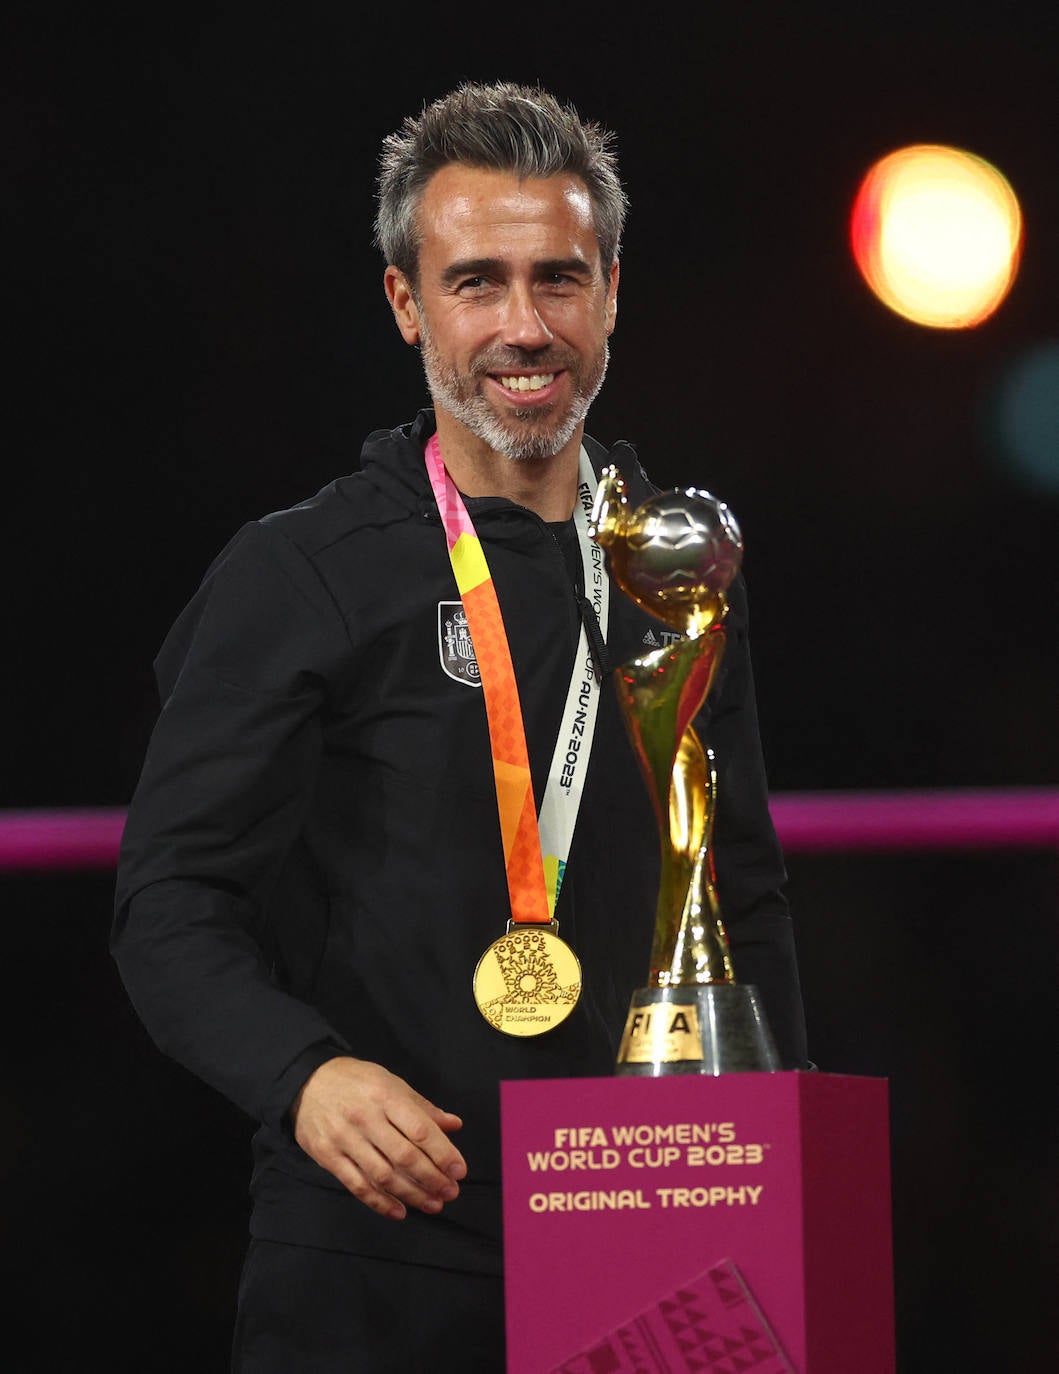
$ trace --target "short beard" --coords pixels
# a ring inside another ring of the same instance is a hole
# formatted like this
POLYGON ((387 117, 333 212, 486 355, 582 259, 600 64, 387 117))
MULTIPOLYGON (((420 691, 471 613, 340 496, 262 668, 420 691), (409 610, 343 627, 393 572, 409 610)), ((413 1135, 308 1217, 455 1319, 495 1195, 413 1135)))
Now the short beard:
MULTIPOLYGON (((494 451, 516 461, 538 461, 554 457, 569 443, 602 387, 609 362, 609 343, 605 337, 597 355, 591 360, 582 377, 578 375, 571 407, 550 429, 540 407, 515 409, 508 418, 501 419, 481 391, 481 379, 508 366, 514 371, 529 366, 551 370, 552 357, 547 350, 512 361, 510 349, 504 360, 477 358, 472 373, 460 374, 437 353, 424 314, 420 309, 420 345, 427 384, 433 400, 494 451)), ((576 355, 562 361, 577 362, 576 355)))

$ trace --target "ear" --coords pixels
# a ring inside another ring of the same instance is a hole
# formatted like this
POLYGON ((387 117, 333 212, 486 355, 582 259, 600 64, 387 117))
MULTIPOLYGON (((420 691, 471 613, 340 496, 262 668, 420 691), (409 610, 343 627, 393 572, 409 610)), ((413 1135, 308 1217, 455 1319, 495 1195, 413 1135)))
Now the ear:
POLYGON ((384 287, 399 330, 406 343, 416 345, 420 339, 419 311, 410 285, 404 274, 392 265, 387 267, 384 276, 384 287))
POLYGON ((617 292, 619 277, 619 264, 616 258, 611 265, 605 309, 605 323, 608 336, 615 328, 617 309, 617 292))

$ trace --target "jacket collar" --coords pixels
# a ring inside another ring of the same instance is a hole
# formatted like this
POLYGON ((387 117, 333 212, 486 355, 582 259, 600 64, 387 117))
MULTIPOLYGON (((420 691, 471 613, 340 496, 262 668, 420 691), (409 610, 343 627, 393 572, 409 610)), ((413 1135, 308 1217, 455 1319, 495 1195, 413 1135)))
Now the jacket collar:
MULTIPOLYGON (((364 442, 361 457, 361 471, 370 482, 402 506, 423 513, 436 511, 423 457, 423 449, 437 427, 432 407, 420 410, 412 421, 389 431, 374 431, 364 442)), ((607 463, 614 463, 627 483, 631 502, 637 504, 654 490, 643 471, 633 445, 621 440, 609 450, 586 433, 584 443, 597 477, 607 463)), ((469 508, 479 511, 511 507, 512 503, 503 498, 481 497, 468 502, 469 508)))

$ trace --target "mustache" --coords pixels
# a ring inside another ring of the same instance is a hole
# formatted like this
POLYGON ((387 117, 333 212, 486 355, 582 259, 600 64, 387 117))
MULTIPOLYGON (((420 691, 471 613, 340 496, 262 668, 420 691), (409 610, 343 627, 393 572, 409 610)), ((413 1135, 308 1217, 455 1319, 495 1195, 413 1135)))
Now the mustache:
POLYGON ((567 350, 554 348, 550 345, 538 350, 530 350, 508 347, 491 349, 472 359, 471 370, 475 376, 518 371, 530 368, 553 372, 569 370, 576 365, 577 358, 567 350))

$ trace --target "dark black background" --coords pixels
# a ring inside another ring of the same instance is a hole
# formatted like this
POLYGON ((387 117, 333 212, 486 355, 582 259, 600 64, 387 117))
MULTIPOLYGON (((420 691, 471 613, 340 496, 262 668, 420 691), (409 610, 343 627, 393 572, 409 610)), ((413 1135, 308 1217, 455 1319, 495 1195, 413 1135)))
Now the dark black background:
MULTIPOLYGON (((600 440, 633 439, 656 482, 705 485, 729 502, 744 531, 765 747, 774 791, 1054 785, 1057 775, 1054 644, 1056 499, 1006 466, 990 417, 1010 367, 1059 333, 1058 27, 1042 7, 807 7, 771 3, 629 12, 474 10, 367 18, 352 5, 15 8, 7 23, 4 123, 8 371, 4 516, 6 692, 2 808, 124 805, 154 708, 150 659, 210 559, 242 521, 300 499, 355 464, 364 433, 408 419, 425 398, 416 360, 393 330, 370 238, 378 142, 408 113, 463 78, 541 81, 616 131, 630 208, 611 372, 589 426, 600 440), (859 180, 875 157, 920 140, 954 143, 993 161, 1011 179, 1026 216, 1025 253, 1013 291, 992 320, 966 333, 922 329, 885 310, 867 291, 848 253, 847 217, 859 180)), ((888 1077, 892 1102, 900 1371, 1048 1369, 1054 1289, 1054 854, 1008 852, 790 857, 813 1056, 828 1071, 888 1077)), ((12 1328, 30 1339, 15 1369, 65 1370, 94 1355, 116 1370, 221 1370, 244 1227, 248 1122, 155 1052, 129 1011, 105 952, 112 878, 107 873, 6 875, 0 883, 8 950, 9 1063, 0 1116, 12 1328)))

